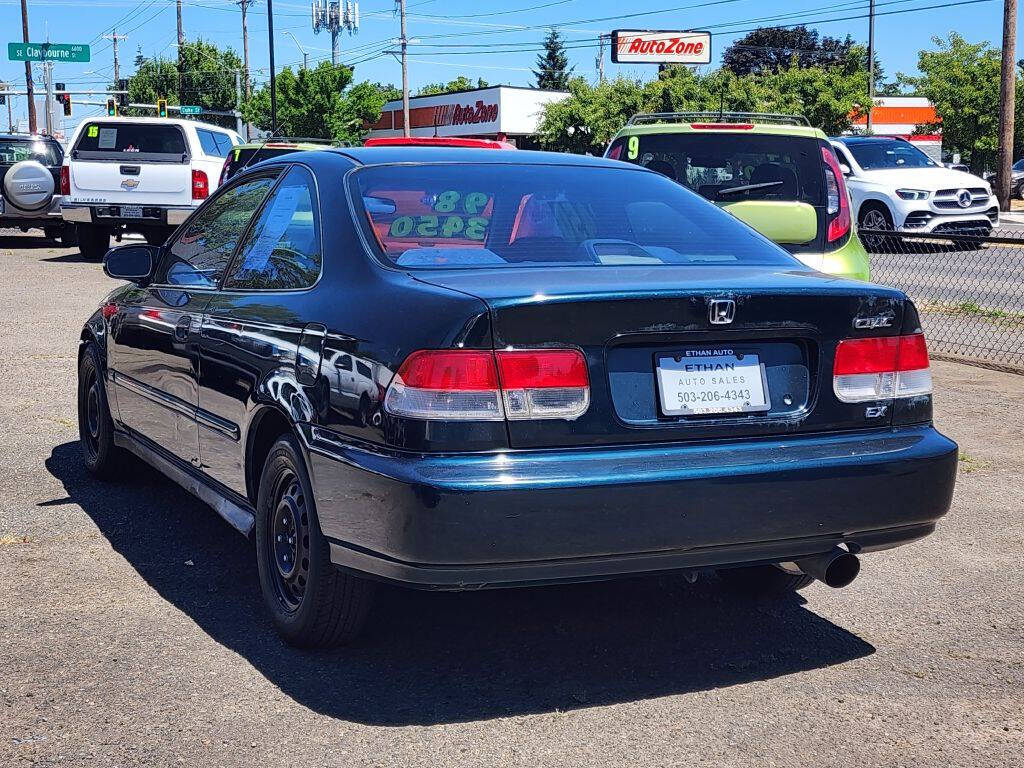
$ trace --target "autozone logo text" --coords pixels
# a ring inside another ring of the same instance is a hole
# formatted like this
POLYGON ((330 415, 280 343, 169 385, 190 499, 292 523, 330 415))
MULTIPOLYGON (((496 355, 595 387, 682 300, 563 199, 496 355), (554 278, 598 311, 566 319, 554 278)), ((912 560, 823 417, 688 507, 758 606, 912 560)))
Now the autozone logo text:
POLYGON ((630 42, 628 38, 620 41, 619 45, 620 51, 632 54, 687 55, 701 55, 704 50, 704 42, 680 38, 658 39, 644 39, 636 36, 630 42))
POLYGON ((441 105, 434 107, 434 125, 438 126, 489 123, 497 120, 499 107, 497 103, 491 104, 485 104, 482 100, 478 100, 474 105, 467 105, 463 106, 458 104, 441 105))

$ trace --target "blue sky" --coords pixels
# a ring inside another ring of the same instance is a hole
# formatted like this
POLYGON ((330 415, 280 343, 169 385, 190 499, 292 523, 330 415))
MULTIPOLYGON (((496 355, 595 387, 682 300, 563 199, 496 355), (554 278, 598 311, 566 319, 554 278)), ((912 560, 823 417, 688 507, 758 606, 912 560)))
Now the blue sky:
MULTIPOLYGON (((730 42, 755 26, 805 23, 828 35, 867 41, 867 0, 792 0, 769 3, 764 0, 584 0, 503 0, 484 5, 477 0, 408 0, 408 35, 419 43, 410 47, 410 88, 429 82, 448 81, 462 74, 496 83, 533 84, 532 68, 546 25, 558 24, 570 48, 570 60, 578 74, 595 79, 596 36, 616 28, 712 29, 714 64, 730 42)), ((122 77, 131 73, 136 48, 141 45, 144 56, 176 57, 175 0, 28 0, 31 39, 92 44, 92 63, 56 65, 55 80, 102 89, 112 78, 112 50, 102 35, 114 28, 130 37, 121 44, 122 77)), ((997 44, 1001 37, 1002 2, 990 0, 943 8, 927 8, 959 0, 876 0, 876 45, 886 74, 915 71, 918 50, 932 46, 931 38, 956 30, 971 41, 988 40, 997 44)), ((342 34, 341 61, 356 64, 356 79, 400 83, 399 63, 383 51, 398 34, 398 20, 390 0, 365 0, 360 4, 361 27, 357 35, 342 34)), ((276 66, 299 65, 303 56, 288 33, 295 36, 314 61, 330 57, 330 35, 312 33, 309 2, 302 0, 273 0, 276 66)), ((241 51, 240 13, 235 0, 182 0, 186 37, 200 36, 241 51)), ((258 82, 268 77, 267 0, 254 0, 249 13, 250 62, 258 82)), ((20 40, 20 0, 0 0, 0 30, 7 32, 9 41, 20 40)), ((606 52, 605 75, 655 76, 656 67, 612 65, 606 52)), ((0 79, 24 86, 23 64, 0 60, 0 79)), ((24 99, 16 100, 15 119, 24 114, 24 99)), ((76 119, 94 110, 76 107, 76 119)))

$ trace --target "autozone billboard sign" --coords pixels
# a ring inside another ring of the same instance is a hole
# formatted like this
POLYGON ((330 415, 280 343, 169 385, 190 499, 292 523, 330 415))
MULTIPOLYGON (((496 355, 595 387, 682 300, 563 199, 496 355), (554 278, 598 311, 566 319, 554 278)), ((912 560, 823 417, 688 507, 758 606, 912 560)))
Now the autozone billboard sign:
POLYGON ((616 63, 655 63, 706 64, 711 62, 711 33, 706 31, 666 31, 614 30, 612 34, 612 61, 616 63))
POLYGON ((433 107, 434 125, 439 126, 490 123, 497 122, 499 109, 498 103, 486 103, 478 99, 474 105, 446 104, 433 107))

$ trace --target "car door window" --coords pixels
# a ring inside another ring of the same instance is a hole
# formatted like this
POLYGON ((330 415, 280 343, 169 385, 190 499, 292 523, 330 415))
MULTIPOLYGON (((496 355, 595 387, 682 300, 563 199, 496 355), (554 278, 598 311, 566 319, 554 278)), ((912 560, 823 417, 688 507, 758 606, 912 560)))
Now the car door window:
POLYGON ((211 134, 213 137, 217 147, 216 155, 223 158, 228 155, 232 147, 232 142, 230 137, 226 134, 216 131, 212 131, 211 134))
POLYGON ((214 199, 185 225, 165 255, 155 281, 159 284, 198 287, 216 287, 248 223, 275 182, 275 177, 268 175, 238 185, 229 189, 214 199))
POLYGON ((219 156, 223 157, 218 147, 214 133, 212 131, 197 129, 197 134, 203 151, 205 155, 219 156))
POLYGON ((307 288, 315 284, 320 272, 322 259, 317 200, 312 176, 307 169, 297 166, 291 169, 268 200, 243 243, 224 283, 224 288, 240 290, 287 290, 307 288))

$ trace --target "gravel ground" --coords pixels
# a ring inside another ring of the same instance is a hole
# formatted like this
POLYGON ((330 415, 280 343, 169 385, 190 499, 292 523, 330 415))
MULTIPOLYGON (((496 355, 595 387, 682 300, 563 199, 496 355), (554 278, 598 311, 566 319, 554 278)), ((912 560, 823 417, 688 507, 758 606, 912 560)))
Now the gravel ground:
POLYGON ((260 608, 252 547, 206 507, 144 467, 119 484, 102 485, 86 476, 78 461, 74 402, 76 341, 81 323, 112 285, 94 264, 28 236, 0 237, 2 373, 0 448, 0 765, 43 764, 119 766, 215 765, 338 766, 999 766, 1024 766, 1024 542, 1022 464, 1024 377, 953 363, 936 363, 937 421, 964 450, 954 507, 935 535, 908 548, 867 556, 861 578, 844 591, 816 585, 784 603, 761 605, 734 600, 711 575, 691 587, 676 576, 513 591, 450 595, 384 590, 365 638, 353 648, 327 653, 298 652, 281 645, 260 608))

